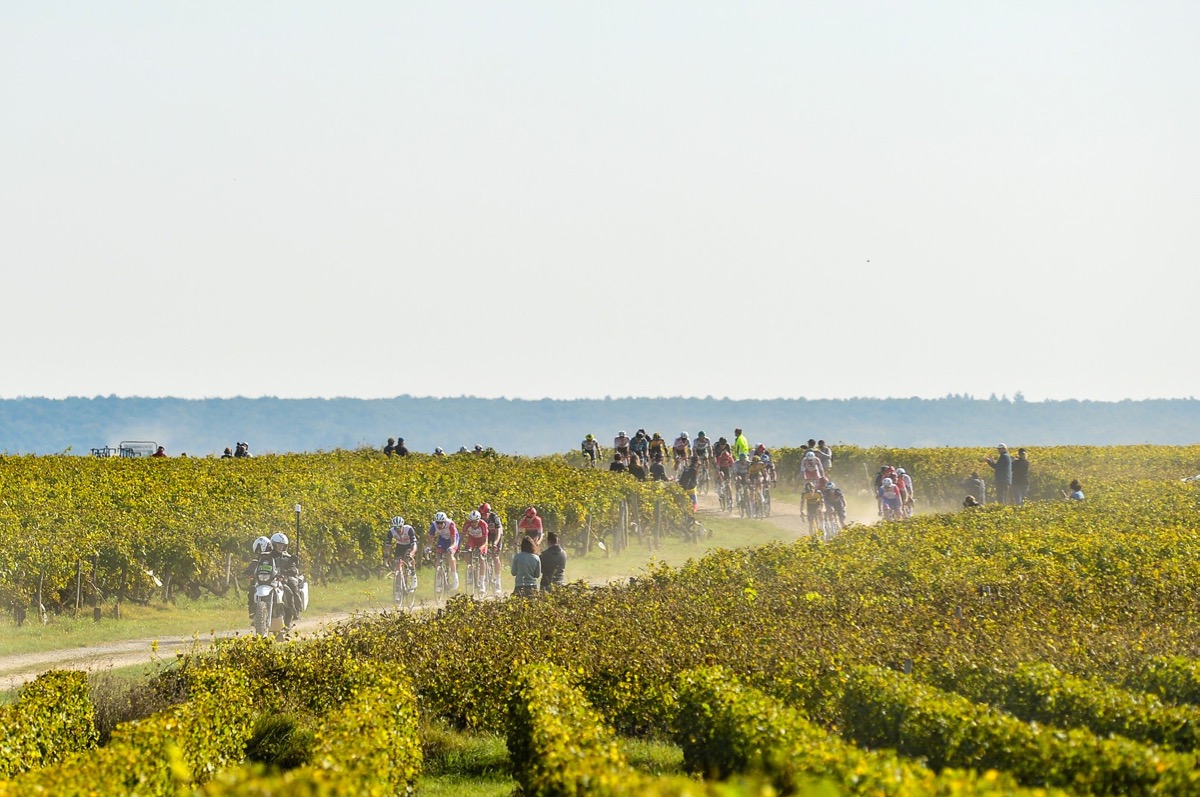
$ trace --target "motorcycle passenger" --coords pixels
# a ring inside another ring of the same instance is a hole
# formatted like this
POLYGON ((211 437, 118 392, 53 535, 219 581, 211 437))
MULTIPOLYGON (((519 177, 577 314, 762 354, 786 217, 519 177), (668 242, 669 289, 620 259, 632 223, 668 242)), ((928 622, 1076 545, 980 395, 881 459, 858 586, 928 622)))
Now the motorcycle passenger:
POLYGON ((455 523, 449 519, 445 512, 438 511, 430 525, 428 535, 432 543, 437 557, 441 557, 447 559, 447 566, 452 575, 451 590, 458 590, 459 584, 456 555, 460 542, 460 537, 455 523))
POLYGON ((396 516, 391 519, 390 526, 385 543, 385 564, 397 571, 402 563, 408 567, 410 589, 416 589, 417 585, 415 554, 417 543, 416 530, 406 522, 402 516, 396 516))
POLYGON ((298 557, 288 552, 289 539, 285 533, 274 533, 271 538, 274 559, 277 570, 281 574, 285 601, 285 625, 290 626, 300 618, 300 605, 299 594, 301 573, 300 564, 298 557))

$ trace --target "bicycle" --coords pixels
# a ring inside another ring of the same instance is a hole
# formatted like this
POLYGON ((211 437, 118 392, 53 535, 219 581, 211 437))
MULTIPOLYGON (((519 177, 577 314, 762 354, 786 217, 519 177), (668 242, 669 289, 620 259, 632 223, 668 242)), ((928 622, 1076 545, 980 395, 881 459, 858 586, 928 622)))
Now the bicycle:
POLYGON ((401 608, 412 609, 415 605, 416 599, 417 579, 415 567, 411 561, 403 557, 397 557, 389 574, 393 581, 393 601, 401 608))
POLYGON ((724 476, 722 472, 718 471, 716 479, 716 488, 721 511, 731 512, 734 505, 728 478, 724 476))
POLYGON ((471 547, 468 565, 468 590, 471 597, 479 599, 487 596, 487 576, 489 568, 485 557, 479 547, 471 547))
POLYGON ((434 592, 435 604, 440 606, 445 600, 448 593, 456 589, 457 575, 457 570, 449 567, 447 563, 449 556, 448 551, 440 551, 437 556, 435 565, 434 584, 434 592))
POLYGON ((698 471, 697 488, 699 494, 704 495, 709 494, 711 481, 711 476, 709 464, 707 460, 702 460, 700 470, 698 471))

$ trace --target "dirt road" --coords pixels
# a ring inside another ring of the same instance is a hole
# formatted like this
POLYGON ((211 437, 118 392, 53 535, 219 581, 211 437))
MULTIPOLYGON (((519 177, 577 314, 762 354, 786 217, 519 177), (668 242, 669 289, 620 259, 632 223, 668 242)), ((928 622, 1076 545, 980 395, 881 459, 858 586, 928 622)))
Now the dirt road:
MULTIPOLYGON (((131 640, 83 648, 75 647, 46 652, 0 657, 0 691, 12 690, 33 679, 41 672, 52 669, 96 671, 175 659, 177 652, 187 652, 211 642, 214 637, 229 637, 250 633, 249 628, 225 630, 214 635, 131 640)), ((798 538, 808 533, 808 527, 798 505, 775 501, 769 521, 791 537, 798 538)), ((350 615, 341 613, 302 620, 297 626, 298 635, 311 634, 326 625, 348 619, 350 615)), ((715 493, 701 497, 699 516, 701 524, 707 518, 722 516, 715 493)))

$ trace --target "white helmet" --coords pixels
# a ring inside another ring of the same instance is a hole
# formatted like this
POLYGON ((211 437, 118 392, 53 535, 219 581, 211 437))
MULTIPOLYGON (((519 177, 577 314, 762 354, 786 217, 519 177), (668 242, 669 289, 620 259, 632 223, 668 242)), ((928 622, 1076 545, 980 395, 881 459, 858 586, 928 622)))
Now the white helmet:
POLYGON ((480 512, 474 509, 468 516, 471 521, 479 521, 482 517, 480 512))
POLYGON ((810 450, 805 454, 805 458, 808 459, 815 459, 816 457, 816 453, 810 450))
POLYGON ((889 486, 893 485, 893 480, 889 477, 885 477, 881 483, 885 486, 889 486))
POLYGON ((261 554, 270 551, 271 547, 271 539, 265 536, 260 536, 253 542, 252 549, 255 554, 261 554))
POLYGON ((902 468, 898 468, 897 470, 897 474, 899 475, 903 475, 907 472, 902 468))
POLYGON ((435 514, 434 521, 437 523, 442 523, 447 521, 448 517, 446 513, 442 511, 440 511, 435 514))
POLYGON ((405 524, 404 517, 397 515, 392 518, 390 522, 392 528, 397 528, 401 527, 405 524))
POLYGON ((624 430, 620 430, 619 432, 618 430, 618 437, 622 437, 626 436, 626 432, 624 430))
POLYGON ((271 538, 271 543, 276 544, 280 544, 286 547, 289 543, 289 540, 286 534, 282 533, 274 533, 271 538))
POLYGON ((684 431, 683 430, 680 434, 681 439, 682 438, 687 438, 689 437, 688 432, 684 431))

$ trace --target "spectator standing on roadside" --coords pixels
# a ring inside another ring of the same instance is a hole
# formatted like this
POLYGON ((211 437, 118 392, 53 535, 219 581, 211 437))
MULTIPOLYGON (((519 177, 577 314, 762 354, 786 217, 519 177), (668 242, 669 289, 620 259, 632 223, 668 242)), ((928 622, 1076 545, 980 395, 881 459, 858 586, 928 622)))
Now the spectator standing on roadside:
POLYGON ((749 455, 750 451, 750 446, 741 428, 734 428, 735 439, 732 447, 735 460, 740 458, 741 454, 749 455))
POLYGON ((997 447, 998 456, 993 460, 990 456, 985 460, 994 472, 994 484, 997 502, 1003 505, 1010 503, 1011 498, 1010 494, 1012 482, 1012 460, 1005 445, 1000 443, 997 447))
POLYGON ((542 578, 542 561, 535 552, 535 544, 531 538, 526 537, 521 541, 520 549, 513 558, 510 571, 515 580, 514 595, 529 597, 536 595, 539 589, 542 578))
POLYGON ((409 452, 405 445, 404 437, 399 437, 393 452, 394 455, 404 457, 408 456, 409 452))
POLYGON ((221 459, 233 458, 232 450, 228 447, 226 447, 221 457, 221 459))
POLYGON ((168 456, 165 451, 165 447, 160 445, 156 450, 151 456, 157 458, 164 458, 168 456))
POLYGON ((550 531, 546 536, 548 547, 540 554, 541 566, 541 590, 548 592, 565 584, 565 569, 567 562, 567 555, 559 544, 557 534, 550 531))
POLYGON ((669 481, 661 454, 656 456, 652 456, 652 460, 649 471, 649 478, 653 481, 669 481))
POLYGON ((1019 448, 1017 459, 1012 461, 1012 502, 1018 506, 1023 505, 1029 491, 1029 464, 1026 448, 1019 448))
POLYGON ((610 464, 609 469, 610 472, 626 472, 627 468, 625 464, 622 460, 622 454, 616 451, 613 456, 613 460, 610 464))
POLYGON ((966 491, 968 497, 973 498, 976 506, 982 506, 985 502, 985 494, 986 486, 984 481, 979 475, 976 470, 963 482, 963 486, 966 491))
POLYGON ((647 477, 646 471, 641 459, 636 453, 631 453, 630 458, 630 462, 627 468, 627 472, 635 477, 638 481, 645 481, 647 477))
POLYGON ((819 440, 815 450, 822 465, 824 473, 828 476, 831 470, 832 460, 832 450, 824 440, 819 440))
POLYGON ((385 446, 383 449, 383 452, 386 456, 391 457, 395 450, 395 439, 389 437, 385 446))

